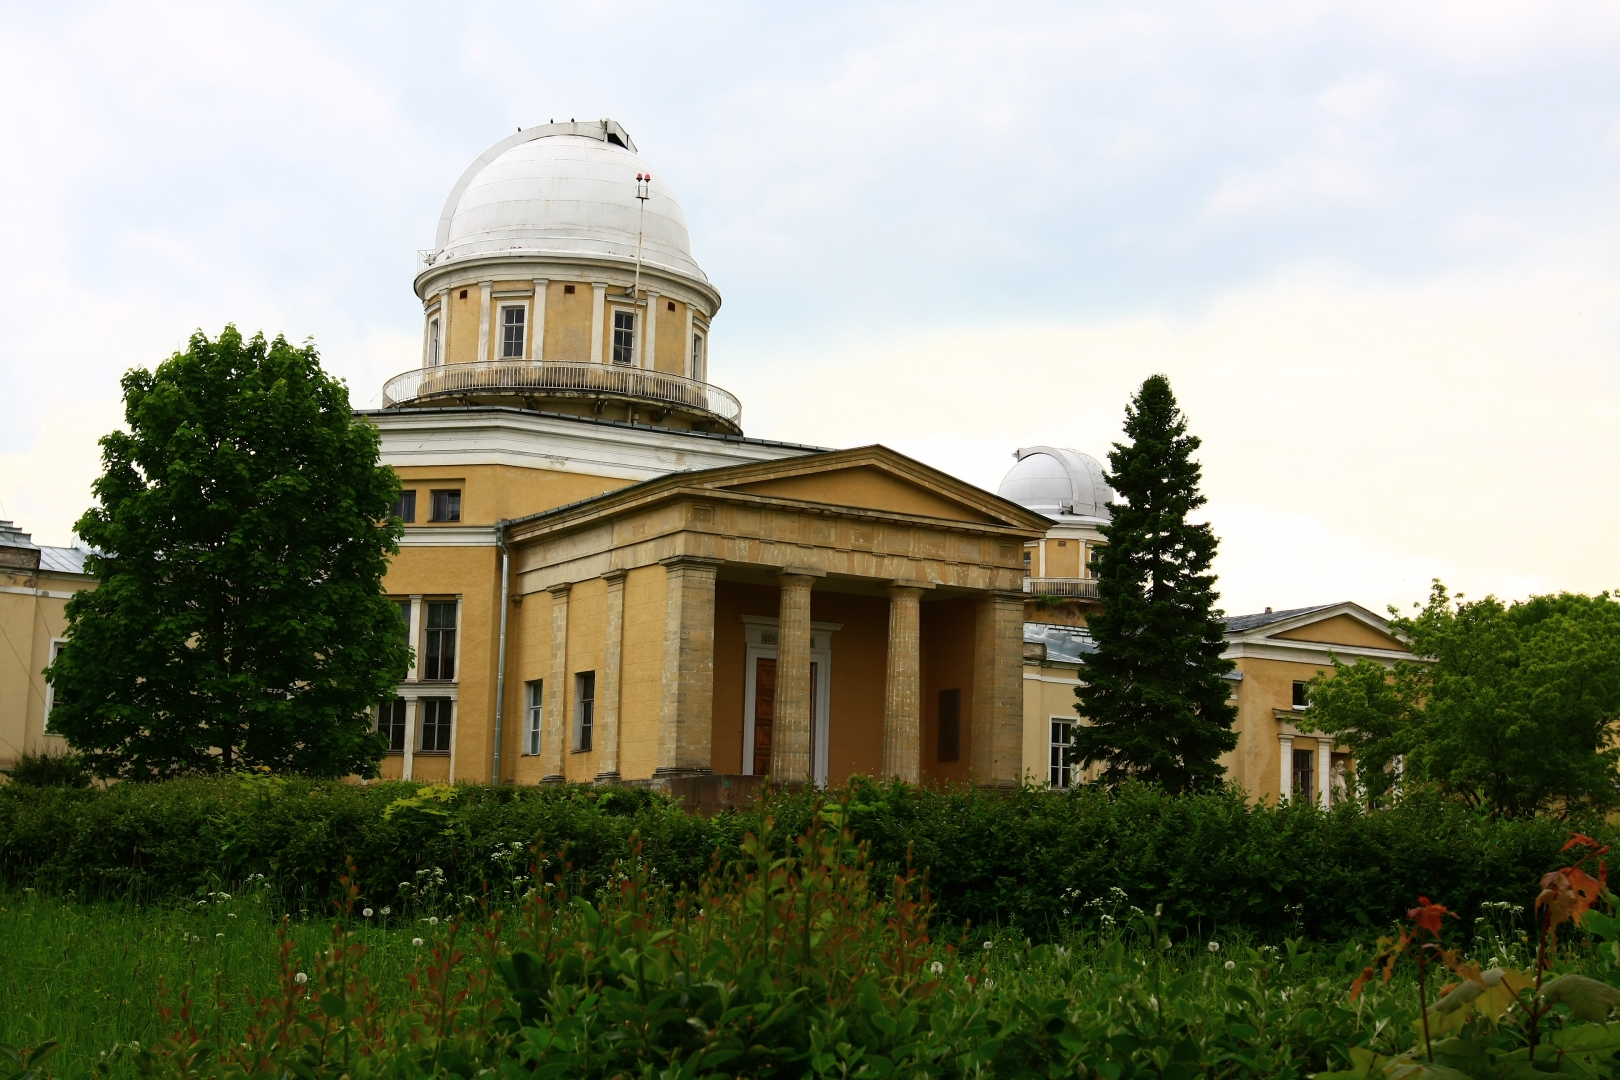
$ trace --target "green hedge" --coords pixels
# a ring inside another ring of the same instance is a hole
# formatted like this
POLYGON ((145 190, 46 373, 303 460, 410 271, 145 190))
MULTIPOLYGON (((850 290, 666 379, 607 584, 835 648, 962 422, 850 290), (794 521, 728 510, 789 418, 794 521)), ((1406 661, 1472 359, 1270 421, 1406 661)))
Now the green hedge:
MULTIPOLYGON (((851 826, 870 846, 883 883, 910 855, 924 871, 946 922, 1003 923, 1041 939, 1096 914, 1083 904, 1118 887, 1145 910, 1163 902, 1168 916, 1194 931, 1243 929, 1269 939, 1296 932, 1335 938, 1384 927, 1422 894, 1472 919, 1482 901, 1529 902, 1540 874, 1559 864, 1559 850, 1573 826, 1606 838, 1617 831, 1603 822, 1496 821, 1437 799, 1415 796, 1384 812, 1252 807, 1234 793, 1173 797, 1150 787, 1052 792, 1032 788, 1010 794, 856 783, 848 792, 851 826)), ((510 880, 511 868, 496 856, 538 838, 548 852, 566 843, 570 862, 589 879, 600 883, 639 833, 645 859, 668 882, 695 883, 716 852, 730 854, 762 810, 699 819, 645 790, 458 786, 449 801, 418 798, 418 784, 222 778, 119 785, 107 790, 0 787, 0 882, 88 896, 180 897, 266 875, 291 910, 320 910, 349 858, 354 859, 368 903, 405 903, 399 884, 439 869, 449 896, 477 896, 510 880)), ((812 795, 779 796, 770 805, 784 839, 802 829, 813 810, 812 795)))

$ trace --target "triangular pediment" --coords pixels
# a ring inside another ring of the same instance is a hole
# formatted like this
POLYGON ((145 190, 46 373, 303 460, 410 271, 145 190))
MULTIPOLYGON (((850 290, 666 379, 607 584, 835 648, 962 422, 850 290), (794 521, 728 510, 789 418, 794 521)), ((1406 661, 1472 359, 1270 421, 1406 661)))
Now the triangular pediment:
POLYGON ((772 498, 979 524, 1005 524, 1003 519, 918 479, 898 474, 872 463, 859 463, 813 471, 715 486, 720 490, 772 498))
POLYGON ((1267 634, 1267 638, 1367 649, 1407 651, 1407 647, 1384 628, 1382 620, 1351 605, 1328 608, 1305 620, 1267 634))

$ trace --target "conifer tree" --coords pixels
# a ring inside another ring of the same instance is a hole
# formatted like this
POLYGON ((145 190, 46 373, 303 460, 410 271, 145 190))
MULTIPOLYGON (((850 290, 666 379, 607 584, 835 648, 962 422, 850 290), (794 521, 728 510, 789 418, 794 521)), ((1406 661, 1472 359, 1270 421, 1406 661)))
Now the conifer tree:
POLYGON ((1192 457, 1202 441, 1189 433, 1166 376, 1148 377, 1126 409, 1126 442, 1113 445, 1106 477, 1119 501, 1110 505, 1112 520, 1101 529, 1108 542, 1098 554, 1097 572, 1102 611, 1088 620, 1097 651, 1086 660, 1075 708, 1089 722, 1076 726, 1071 757, 1083 765, 1104 764, 1103 783, 1140 779, 1177 791, 1218 787, 1225 771, 1216 758, 1237 745, 1232 728, 1236 715, 1225 676, 1235 665, 1223 658, 1225 629, 1210 568, 1219 542, 1208 524, 1189 523, 1188 516, 1207 502, 1200 491, 1201 467, 1192 457))
POLYGON ((86 567, 100 583, 67 602, 68 644, 46 673, 56 693, 51 722, 96 774, 138 780, 256 766, 330 776, 373 774, 385 748, 372 728, 368 709, 404 676, 410 658, 397 607, 382 593, 381 582, 402 526, 390 513, 400 487, 393 470, 379 463, 378 431, 352 413, 346 387, 323 371, 314 347, 243 335, 229 325, 216 340, 196 333, 187 348, 152 370, 134 369, 123 377, 126 428, 102 438, 104 471, 93 487, 99 502, 75 526, 92 548, 86 567))

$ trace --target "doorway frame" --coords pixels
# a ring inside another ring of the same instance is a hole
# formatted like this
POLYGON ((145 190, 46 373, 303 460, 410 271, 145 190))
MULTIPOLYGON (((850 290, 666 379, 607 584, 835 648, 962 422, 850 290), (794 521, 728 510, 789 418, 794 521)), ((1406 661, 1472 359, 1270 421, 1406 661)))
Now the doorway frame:
MULTIPOLYGON (((828 771, 831 683, 831 635, 844 627, 842 623, 812 622, 810 658, 814 675, 812 729, 812 775, 817 786, 826 786, 828 771)), ((757 659, 777 659, 779 619, 775 617, 741 615, 746 637, 742 768, 742 775, 753 775, 756 701, 757 659)))

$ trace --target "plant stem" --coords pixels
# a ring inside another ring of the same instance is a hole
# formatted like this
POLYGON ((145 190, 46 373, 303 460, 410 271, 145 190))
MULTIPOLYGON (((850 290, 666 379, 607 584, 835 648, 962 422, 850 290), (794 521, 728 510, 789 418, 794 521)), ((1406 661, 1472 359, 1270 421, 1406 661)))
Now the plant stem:
POLYGON ((1426 983, 1426 957, 1420 944, 1418 952, 1418 979, 1420 1016, 1425 1043, 1426 1053, 1429 1063, 1433 1063, 1432 1045, 1427 1014, 1426 983))

